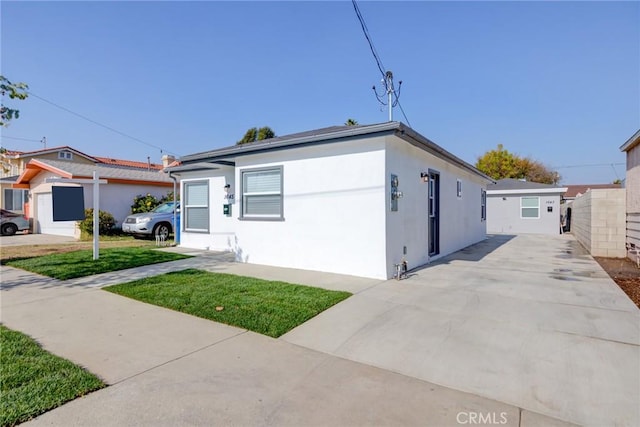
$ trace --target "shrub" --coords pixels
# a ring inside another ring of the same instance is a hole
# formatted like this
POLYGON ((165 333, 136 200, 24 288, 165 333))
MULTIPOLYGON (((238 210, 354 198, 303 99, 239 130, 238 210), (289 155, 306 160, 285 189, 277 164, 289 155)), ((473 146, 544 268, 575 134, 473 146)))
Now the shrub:
MULTIPOLYGON (((116 224, 115 218, 108 212, 100 210, 99 213, 99 234, 104 235, 109 234, 113 229, 116 224)), ((82 233, 93 235, 93 209, 91 208, 85 210, 85 219, 79 222, 79 226, 82 233)))
POLYGON ((159 199, 149 193, 145 195, 138 195, 134 198, 133 205, 131 205, 131 214, 149 212, 156 208, 159 205, 173 200, 173 191, 170 191, 159 199))
POLYGON ((133 204, 131 207, 131 212, 132 214, 148 212, 152 210, 160 204, 159 200, 154 196, 149 193, 145 195, 137 195, 134 199, 133 204))

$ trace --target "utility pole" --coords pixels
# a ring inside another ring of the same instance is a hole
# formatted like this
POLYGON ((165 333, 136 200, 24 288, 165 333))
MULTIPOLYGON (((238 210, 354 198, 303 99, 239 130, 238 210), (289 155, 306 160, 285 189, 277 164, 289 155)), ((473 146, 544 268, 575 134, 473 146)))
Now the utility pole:
POLYGON ((399 81, 399 85, 397 94, 393 82, 393 74, 390 70, 385 72, 384 78, 382 80, 382 84, 384 85, 384 89, 383 93, 379 95, 376 90, 376 88, 374 85, 372 88, 380 104, 384 105, 388 107, 388 113, 389 121, 393 121, 393 109, 398 103, 402 81, 399 81), (384 100, 384 96, 386 93, 386 103, 384 100), (395 95, 395 101, 393 100, 395 95))
POLYGON ((393 92, 393 75, 391 71, 386 71, 385 78, 385 85, 387 88, 387 95, 388 99, 387 103, 388 105, 389 121, 393 121, 393 98, 392 100, 393 92))
POLYGON ((46 148, 46 143, 47 145, 46 136, 42 138, 41 143, 43 144, 44 148, 45 150, 46 148))

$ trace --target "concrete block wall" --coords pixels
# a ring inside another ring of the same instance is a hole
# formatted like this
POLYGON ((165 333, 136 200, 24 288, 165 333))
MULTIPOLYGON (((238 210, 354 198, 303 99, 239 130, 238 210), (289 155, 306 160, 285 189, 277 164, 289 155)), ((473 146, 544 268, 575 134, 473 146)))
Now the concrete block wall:
POLYGON ((626 236, 626 215, 625 208, 626 198, 624 189, 596 189, 590 191, 574 200, 572 206, 572 231, 578 241, 594 256, 622 258, 626 256, 625 242, 626 236))

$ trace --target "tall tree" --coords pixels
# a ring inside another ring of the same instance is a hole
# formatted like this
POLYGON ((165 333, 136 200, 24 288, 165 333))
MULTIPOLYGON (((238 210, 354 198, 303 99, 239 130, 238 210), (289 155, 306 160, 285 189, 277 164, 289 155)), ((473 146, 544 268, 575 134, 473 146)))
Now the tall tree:
POLYGON ((356 119, 349 118, 344 124, 347 126, 355 126, 359 124, 356 119))
MULTIPOLYGON (((23 100, 28 97, 28 85, 24 83, 13 83, 4 76, 0 74, 0 93, 3 97, 8 94, 9 98, 23 100)), ((19 118, 19 110, 7 107, 2 103, 0 106, 0 127, 8 127, 10 120, 19 118)))
POLYGON ((266 126, 258 129, 257 127, 253 127, 247 130, 245 134, 241 140, 237 141, 237 145, 273 138, 276 136, 274 131, 270 127, 266 126))
POLYGON ((549 184, 557 184, 560 179, 560 175, 555 171, 549 169, 541 162, 527 158, 523 158, 504 149, 503 145, 499 144, 496 149, 488 151, 478 159, 475 166, 481 171, 495 180, 507 178, 520 179, 525 179, 528 181, 549 184))

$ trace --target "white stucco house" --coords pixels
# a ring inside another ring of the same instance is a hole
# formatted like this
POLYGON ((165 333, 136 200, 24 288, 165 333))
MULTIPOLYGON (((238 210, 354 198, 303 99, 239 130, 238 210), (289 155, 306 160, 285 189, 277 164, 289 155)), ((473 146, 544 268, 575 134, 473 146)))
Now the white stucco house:
POLYGON ((294 134, 243 145, 237 145, 182 157, 180 166, 169 168, 169 174, 180 176, 182 201, 182 227, 180 245, 184 247, 234 252, 240 262, 331 272, 384 279, 394 277, 394 265, 405 259, 410 270, 486 238, 485 213, 485 186, 493 181, 470 165, 398 121, 380 124, 357 126, 338 126, 294 134))
POLYGON ((23 167, 22 171, 12 184, 12 189, 24 191, 28 208, 26 213, 33 221, 33 232, 38 233, 76 237, 81 236, 76 221, 53 221, 52 185, 83 186, 83 191, 85 208, 93 208, 93 193, 92 184, 49 183, 48 178, 90 179, 95 170, 101 179, 107 179, 107 184, 100 185, 100 209, 112 213, 119 227, 129 213, 134 199, 137 195, 151 194, 159 198, 167 194, 174 187, 174 182, 167 174, 162 172, 163 165, 89 156, 69 147, 59 147, 42 151, 46 153, 38 152, 38 157, 30 157, 23 167))
POLYGON ((640 129, 635 134, 628 139, 619 149, 626 153, 626 176, 625 180, 626 196, 626 239, 629 249, 628 256, 640 263, 640 165, 640 129))
POLYGON ((487 233, 493 233, 520 234, 520 233, 557 235, 561 233, 561 212, 560 205, 561 195, 567 191, 567 187, 557 187, 552 185, 523 181, 515 179, 503 179, 487 186, 487 233))

